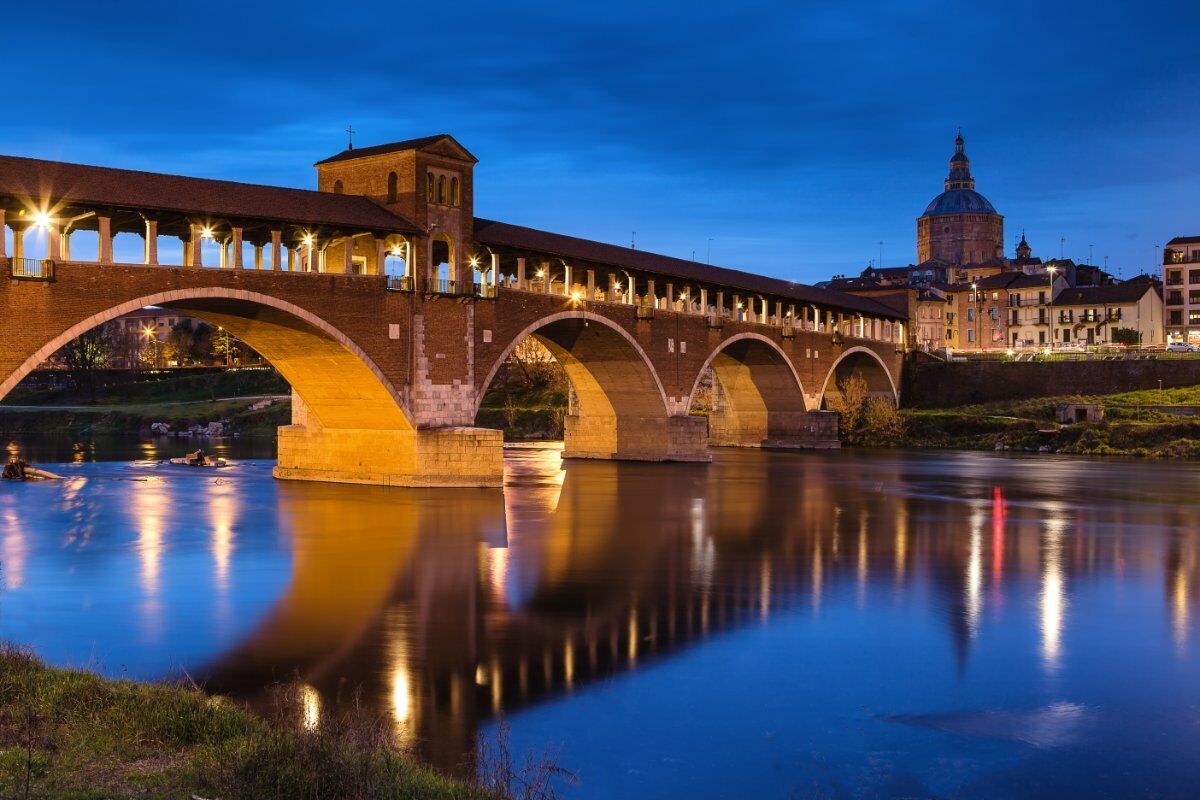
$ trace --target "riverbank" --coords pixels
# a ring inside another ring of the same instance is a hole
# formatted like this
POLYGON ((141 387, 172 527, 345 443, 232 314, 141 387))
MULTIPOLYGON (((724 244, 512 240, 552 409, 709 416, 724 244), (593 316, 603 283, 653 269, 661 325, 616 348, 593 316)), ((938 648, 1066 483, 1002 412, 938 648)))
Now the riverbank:
POLYGON ((0 796, 59 799, 220 797, 224 800, 278 798, 297 800, 324 798, 482 798, 499 797, 480 787, 442 777, 397 752, 378 728, 323 721, 313 723, 312 730, 297 730, 285 720, 303 720, 303 699, 295 689, 281 690, 275 719, 262 719, 227 701, 206 695, 197 688, 106 680, 89 672, 49 668, 24 651, 0 645, 0 796))
POLYGON ((185 431, 191 426, 204 426, 213 421, 228 422, 228 432, 242 434, 273 434, 277 426, 289 424, 291 416, 290 397, 249 396, 219 399, 214 401, 202 400, 59 406, 0 406, 0 435, 17 436, 28 433, 49 434, 98 434, 147 435, 154 423, 165 423, 174 431, 185 431))
POLYGON ((942 409, 902 410, 898 414, 903 430, 893 441, 863 443, 915 448, 982 450, 1005 450, 1151 458, 1200 458, 1200 417, 1164 412, 1161 408, 1174 406, 1186 413, 1192 405, 1200 408, 1200 385, 1164 390, 1146 390, 1106 395, 1070 395, 1024 400, 1001 401, 942 409), (1104 409, 1104 420, 1060 426, 1055 419, 1056 408, 1063 403, 1097 403, 1104 409))

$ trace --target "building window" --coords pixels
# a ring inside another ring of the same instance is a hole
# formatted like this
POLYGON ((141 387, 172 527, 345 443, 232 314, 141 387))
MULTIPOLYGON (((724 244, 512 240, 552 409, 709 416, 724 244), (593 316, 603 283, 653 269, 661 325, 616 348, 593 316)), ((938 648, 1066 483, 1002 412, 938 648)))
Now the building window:
POLYGON ((1200 311, 1189 311, 1188 316, 1188 325, 1200 325, 1200 311))
POLYGON ((435 180, 432 173, 427 173, 427 183, 426 192, 427 202, 434 202, 435 196, 435 180))
POLYGON ((1172 290, 1168 292, 1167 299, 1167 305, 1183 305, 1182 292, 1178 290, 1172 290))
POLYGON ((1062 341, 1065 343, 1070 341, 1070 330, 1065 328, 1062 332, 1062 341))
POLYGON ((1200 304, 1200 290, 1192 290, 1189 292, 1189 296, 1188 300, 1189 304, 1200 304))
POLYGON ((1178 270, 1172 270, 1167 272, 1167 277, 1166 281, 1167 285, 1177 286, 1182 284, 1182 272, 1178 270))
POLYGON ((450 204, 454 206, 459 206, 459 181, 457 177, 452 177, 450 183, 450 204))
POLYGON ((446 200, 446 181, 445 176, 439 176, 437 182, 437 203, 441 204, 445 204, 446 200))
POLYGON ((333 189, 334 193, 338 194, 342 194, 344 191, 344 186, 342 180, 336 180, 333 189))
POLYGON ((975 317, 975 308, 967 308, 967 321, 970 322, 974 321, 975 317))
POLYGON ((1174 310, 1169 312, 1170 324, 1175 326, 1182 325, 1182 311, 1178 310, 1174 310))
POLYGON ((1046 333, 1044 330, 1038 332, 1039 339, 1038 337, 1039 344, 1045 344, 1046 340, 1046 333))
POLYGON ((1193 269, 1189 271, 1189 275, 1188 280, 1189 284, 1200 284, 1200 269, 1193 269))
POLYGON ((973 343, 975 339, 974 334, 974 330, 967 330, 967 339, 969 343, 973 343))
POLYGON ((387 190, 387 202, 392 203, 396 202, 398 193, 398 177, 396 172, 391 172, 388 177, 387 190))

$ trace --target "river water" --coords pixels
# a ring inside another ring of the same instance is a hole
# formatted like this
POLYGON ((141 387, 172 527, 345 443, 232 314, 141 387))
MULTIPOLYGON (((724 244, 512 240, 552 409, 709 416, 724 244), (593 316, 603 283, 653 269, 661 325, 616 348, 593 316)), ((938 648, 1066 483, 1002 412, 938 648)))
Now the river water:
POLYGON ((169 440, 143 444, 38 442, 9 445, 66 475, 67 481, 0 486, 0 638, 30 644, 48 661, 150 680, 186 672, 214 690, 258 703, 274 681, 302 680, 308 722, 348 702, 363 703, 390 721, 397 743, 449 773, 470 770, 478 737, 492 737, 503 719, 517 754, 550 748, 579 781, 565 795, 578 798, 911 797, 1194 797, 1200 782, 1200 499, 1200 465, 966 453, 718 451, 712 465, 563 462, 552 445, 509 449, 505 490, 414 490, 277 482, 270 477, 269 444, 231 441, 223 452, 247 458, 225 471, 204 471, 155 463, 187 446, 169 440))

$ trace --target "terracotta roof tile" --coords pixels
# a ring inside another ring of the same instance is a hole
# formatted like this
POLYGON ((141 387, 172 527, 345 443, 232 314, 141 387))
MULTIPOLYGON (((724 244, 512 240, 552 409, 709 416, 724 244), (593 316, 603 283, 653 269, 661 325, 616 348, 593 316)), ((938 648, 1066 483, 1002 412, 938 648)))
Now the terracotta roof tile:
POLYGON ((194 216, 243 217, 308 226, 325 226, 398 232, 415 232, 419 230, 414 224, 365 197, 85 165, 0 155, 0 195, 8 195, 22 200, 37 199, 113 208, 175 212, 194 216))
POLYGON ((889 307, 864 297, 686 260, 505 223, 475 218, 475 238, 480 243, 511 247, 571 259, 624 268, 807 303, 890 318, 907 318, 889 307))

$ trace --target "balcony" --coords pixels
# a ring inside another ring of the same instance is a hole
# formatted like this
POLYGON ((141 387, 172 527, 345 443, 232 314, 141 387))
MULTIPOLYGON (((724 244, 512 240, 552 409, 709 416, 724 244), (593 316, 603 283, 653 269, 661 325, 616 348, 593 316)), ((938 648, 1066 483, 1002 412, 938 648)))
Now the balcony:
POLYGON ((9 265, 11 277, 15 279, 46 281, 54 280, 54 262, 48 259, 12 258, 9 265))
POLYGON ((413 277, 406 275, 387 275, 387 281, 386 288, 391 291, 412 292, 414 288, 413 277))

